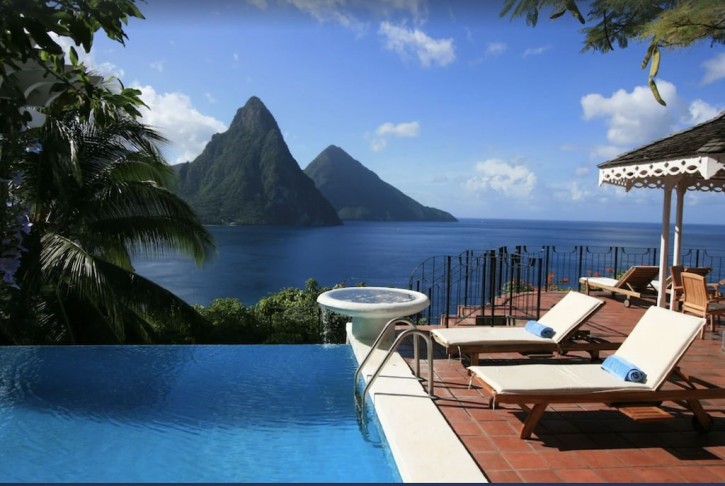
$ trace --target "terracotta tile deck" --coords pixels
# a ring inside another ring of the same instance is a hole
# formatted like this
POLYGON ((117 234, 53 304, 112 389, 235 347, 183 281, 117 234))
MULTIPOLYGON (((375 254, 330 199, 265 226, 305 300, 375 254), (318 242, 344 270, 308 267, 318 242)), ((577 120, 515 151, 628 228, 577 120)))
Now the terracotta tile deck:
MULTIPOLYGON (((531 439, 523 440, 518 435, 525 416, 516 405, 498 405, 494 411, 488 407, 488 396, 478 387, 468 388, 469 379, 464 365, 456 357, 448 358, 441 346, 435 345, 436 405, 491 482, 725 482, 725 399, 702 403, 714 420, 713 430, 705 434, 696 433, 691 424, 692 413, 673 402, 663 402, 662 407, 674 415, 675 419, 652 423, 635 422, 615 410, 602 405, 550 405, 531 439)), ((715 333, 707 332, 704 339, 697 339, 679 364, 682 370, 725 388, 725 352, 721 349, 724 325, 715 333)), ((620 298, 610 298, 607 294, 593 292, 608 303, 584 327, 601 336, 621 342, 650 304, 643 301, 633 301, 631 308, 624 308, 620 298)), ((490 364, 502 359, 529 362, 543 359, 513 354, 481 355, 481 365, 490 364)), ((560 356, 545 359, 570 362, 574 360, 587 361, 586 354, 572 353, 564 357, 560 356)), ((562 294, 546 293, 543 298, 542 312, 561 298, 562 294)), ((402 354, 410 359, 409 350, 401 350, 402 354)), ((423 358, 420 367, 428 367, 423 358)))

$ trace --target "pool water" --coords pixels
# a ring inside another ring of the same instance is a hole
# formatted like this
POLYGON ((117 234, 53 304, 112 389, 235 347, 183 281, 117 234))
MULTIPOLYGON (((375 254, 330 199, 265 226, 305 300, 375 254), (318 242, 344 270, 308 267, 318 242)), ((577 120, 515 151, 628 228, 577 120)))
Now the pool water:
POLYGON ((361 429, 355 410, 352 379, 356 363, 349 345, 279 345, 271 346, 128 346, 0 347, 0 482, 401 482, 389 449, 374 419, 361 429))

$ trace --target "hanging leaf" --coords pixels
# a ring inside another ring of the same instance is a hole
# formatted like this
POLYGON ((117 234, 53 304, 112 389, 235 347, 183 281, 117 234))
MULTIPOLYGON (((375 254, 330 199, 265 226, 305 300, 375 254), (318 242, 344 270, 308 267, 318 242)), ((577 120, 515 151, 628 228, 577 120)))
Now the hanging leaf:
POLYGON ((74 66, 78 66, 78 55, 74 47, 72 45, 69 50, 69 58, 71 62, 74 66))
POLYGON ((659 48, 655 45, 652 56, 652 61, 650 69, 650 78, 656 77, 659 69, 660 63, 660 53, 659 48))
POLYGON ((560 17, 567 12, 567 9, 565 8, 551 15, 550 19, 556 19, 560 17))
POLYGON ((578 21, 582 24, 584 24, 585 20, 578 8, 574 0, 568 0, 567 3, 566 7, 578 21))
POLYGON ((658 103, 662 105, 662 106, 666 106, 666 102, 664 101, 660 95, 654 79, 650 78, 649 81, 649 86, 651 90, 653 95, 658 103))
POLYGON ((645 56, 642 62, 641 67, 643 69, 648 65, 655 49, 658 47, 655 43, 651 43, 646 52, 645 56))

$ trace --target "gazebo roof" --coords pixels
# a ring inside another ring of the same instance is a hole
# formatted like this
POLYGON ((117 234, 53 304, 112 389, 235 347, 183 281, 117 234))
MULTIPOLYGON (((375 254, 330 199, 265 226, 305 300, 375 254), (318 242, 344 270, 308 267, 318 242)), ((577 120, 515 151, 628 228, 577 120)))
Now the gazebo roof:
POLYGON ((725 188, 725 110, 713 119, 621 155, 599 165, 599 184, 608 183, 625 187, 629 189, 633 187, 663 187, 666 180, 676 178, 681 181, 685 180, 689 190, 724 192, 725 188))

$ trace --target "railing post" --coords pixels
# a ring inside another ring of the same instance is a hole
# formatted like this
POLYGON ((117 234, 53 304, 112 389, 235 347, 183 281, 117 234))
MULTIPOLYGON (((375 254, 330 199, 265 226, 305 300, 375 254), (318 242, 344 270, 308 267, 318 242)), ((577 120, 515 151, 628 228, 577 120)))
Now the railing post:
POLYGON ((446 329, 449 325, 449 319, 451 296, 451 256, 448 256, 446 260, 446 278, 445 301, 445 311, 444 315, 445 325, 446 329))
POLYGON ((583 268, 583 253, 584 247, 582 246, 578 246, 578 272, 579 276, 583 276, 584 275, 583 268))

